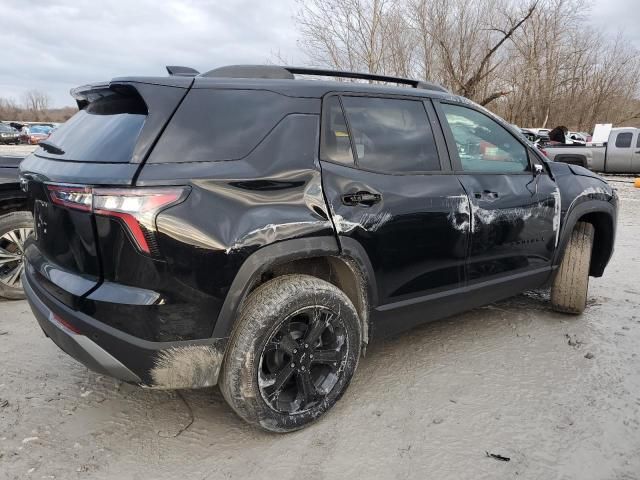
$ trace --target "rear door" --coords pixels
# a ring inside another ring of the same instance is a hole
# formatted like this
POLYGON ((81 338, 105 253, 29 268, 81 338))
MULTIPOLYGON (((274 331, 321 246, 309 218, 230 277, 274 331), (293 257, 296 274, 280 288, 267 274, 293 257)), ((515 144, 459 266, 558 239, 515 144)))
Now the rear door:
POLYGON ((536 174, 530 161, 528 147, 517 137, 483 111, 458 103, 439 102, 437 106, 453 162, 454 169, 470 200, 472 213, 471 228, 471 241, 467 271, 468 286, 485 282, 490 282, 510 276, 533 276, 544 277, 549 270, 557 239, 560 210, 560 196, 555 184, 544 170, 536 174))
MULTIPOLYGON (((377 285, 377 311, 390 311, 408 302, 459 287, 464 284, 464 266, 469 229, 469 205, 467 197, 457 178, 452 173, 446 155, 446 148, 431 102, 408 98, 346 95, 330 95, 323 102, 321 156, 323 186, 342 248, 346 251, 359 250, 370 261, 377 285)), ((391 330, 401 325, 395 325, 388 325, 391 330)), ((414 316, 416 323, 424 319, 414 316)))
POLYGON ((611 134, 611 141, 607 144, 606 172, 611 172, 628 173, 633 171, 632 166, 632 161, 636 147, 634 140, 635 129, 615 129, 611 134))

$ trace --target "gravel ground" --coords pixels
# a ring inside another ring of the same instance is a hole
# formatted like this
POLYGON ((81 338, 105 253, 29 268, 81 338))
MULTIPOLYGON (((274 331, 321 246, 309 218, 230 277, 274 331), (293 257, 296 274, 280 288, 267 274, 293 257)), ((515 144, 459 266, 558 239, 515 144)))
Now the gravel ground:
POLYGON ((371 345, 346 395, 324 419, 305 430, 287 435, 268 434, 245 425, 226 405, 217 389, 171 392, 142 390, 93 373, 64 354, 40 332, 25 301, 0 303, 0 478, 68 479, 101 478, 207 479, 236 478, 322 479, 326 478, 543 479, 640 479, 640 251, 640 190, 631 188, 628 177, 612 177, 622 196, 616 253, 603 278, 592 280, 588 310, 579 318, 551 312, 547 292, 534 292, 415 329, 405 335, 371 345), (509 462, 490 457, 485 452, 510 458, 509 462))

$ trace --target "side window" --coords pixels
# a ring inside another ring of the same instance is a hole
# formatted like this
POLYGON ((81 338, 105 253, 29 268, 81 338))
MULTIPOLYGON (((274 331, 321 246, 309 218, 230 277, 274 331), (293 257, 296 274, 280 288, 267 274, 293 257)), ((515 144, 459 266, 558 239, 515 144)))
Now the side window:
POLYGON ((629 148, 631 145, 633 134, 630 132, 622 132, 617 135, 615 145, 618 148, 629 148))
POLYGON ((454 138, 462 165, 463 171, 486 172, 522 172, 529 170, 529 162, 526 148, 519 142, 504 128, 486 115, 469 108, 443 103, 441 105, 454 138))
POLYGON ((640 133, 638 133, 637 143, 636 144, 636 148, 640 148, 640 133))
POLYGON ((320 158, 323 160, 352 165, 354 164, 353 155, 347 127, 338 96, 331 96, 323 103, 322 122, 322 136, 320 152, 320 158))
POLYGON ((358 166, 365 169, 388 173, 400 173, 441 170, 440 164, 434 138, 424 105, 421 101, 381 98, 344 96, 342 100, 356 152, 358 166))

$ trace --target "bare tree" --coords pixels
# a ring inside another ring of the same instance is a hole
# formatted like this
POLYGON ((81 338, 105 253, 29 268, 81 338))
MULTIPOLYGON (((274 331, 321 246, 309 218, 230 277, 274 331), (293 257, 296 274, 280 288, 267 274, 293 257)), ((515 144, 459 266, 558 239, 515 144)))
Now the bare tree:
POLYGON ((50 104, 50 98, 46 93, 38 90, 28 90, 23 96, 23 102, 25 109, 31 113, 37 120, 43 119, 50 104))
POLYGON ((490 107, 511 122, 526 126, 566 125, 573 129, 590 130, 595 122, 640 122, 640 58, 638 52, 622 37, 611 40, 589 26, 586 19, 590 0, 395 0, 300 0, 300 9, 296 18, 302 37, 301 45, 314 65, 420 78, 438 82, 455 92, 490 107))

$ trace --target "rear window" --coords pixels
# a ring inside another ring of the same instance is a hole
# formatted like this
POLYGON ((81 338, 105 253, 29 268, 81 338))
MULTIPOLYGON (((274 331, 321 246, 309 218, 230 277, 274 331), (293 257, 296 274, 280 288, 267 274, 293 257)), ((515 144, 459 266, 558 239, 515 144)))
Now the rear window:
POLYGON ((94 101, 54 131, 46 142, 54 145, 65 153, 55 154, 40 148, 37 155, 61 160, 85 162, 116 163, 125 163, 130 161, 139 135, 146 119, 146 106, 140 97, 115 94, 94 101))
POLYGON ((622 132, 624 133, 619 133, 616 138, 615 146, 618 148, 629 148, 631 145, 633 134, 629 132, 622 132))

